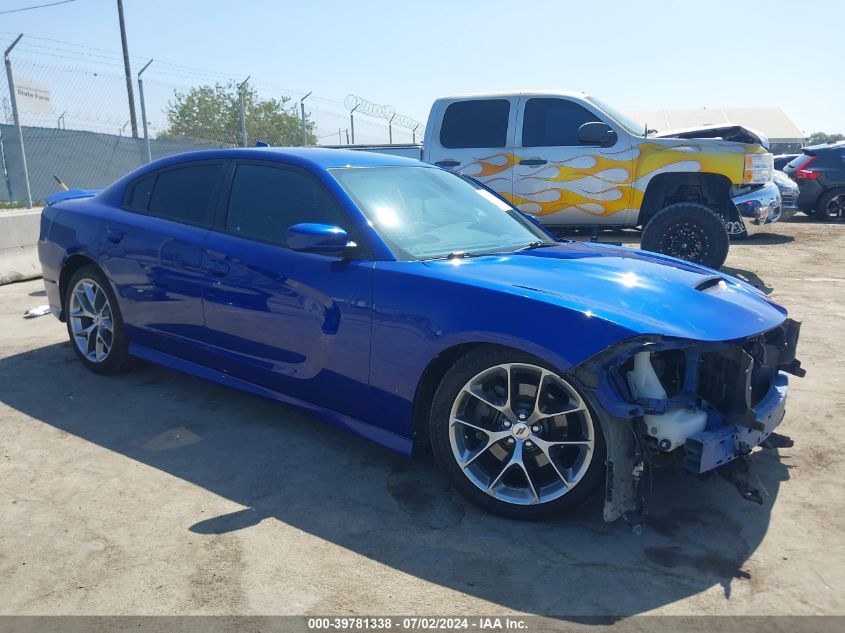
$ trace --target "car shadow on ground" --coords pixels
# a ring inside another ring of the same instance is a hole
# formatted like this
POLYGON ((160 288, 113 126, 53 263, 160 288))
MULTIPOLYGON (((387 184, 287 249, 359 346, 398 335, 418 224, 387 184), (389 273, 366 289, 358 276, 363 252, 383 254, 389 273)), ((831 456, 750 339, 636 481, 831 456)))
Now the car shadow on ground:
MULTIPOLYGON (((520 611, 553 616, 625 616, 645 612, 719 586, 728 600, 735 584, 749 582, 756 572, 749 558, 764 538, 781 482, 788 479, 788 458, 769 448, 755 455, 752 480, 763 492, 762 507, 743 500, 727 481, 717 476, 702 482, 674 472, 659 472, 649 482, 649 521, 640 537, 622 522, 604 524, 599 496, 567 518, 533 523, 514 522, 483 513, 463 501, 449 487, 429 456, 412 461, 350 435, 295 409, 150 364, 139 364, 132 372, 112 378, 91 374, 80 365, 68 344, 55 344, 0 360, 0 401, 39 421, 201 487, 244 507, 233 513, 171 526, 174 531, 191 531, 204 540, 237 530, 246 530, 262 521, 279 521, 415 577, 520 611)), ((126 507, 126 521, 142 525, 147 513, 143 508, 126 507)), ((449 605, 442 603, 435 612, 449 612, 449 605)))

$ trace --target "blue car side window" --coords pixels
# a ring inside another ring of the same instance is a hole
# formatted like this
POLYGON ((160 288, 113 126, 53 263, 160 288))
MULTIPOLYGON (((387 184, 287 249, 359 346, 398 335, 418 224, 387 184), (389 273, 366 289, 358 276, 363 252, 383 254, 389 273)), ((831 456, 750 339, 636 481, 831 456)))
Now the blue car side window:
POLYGON ((347 229, 344 215, 334 200, 312 176, 296 171, 270 166, 245 163, 237 166, 229 198, 226 225, 227 232, 246 238, 286 245, 287 229, 295 223, 317 223, 335 225, 347 229))

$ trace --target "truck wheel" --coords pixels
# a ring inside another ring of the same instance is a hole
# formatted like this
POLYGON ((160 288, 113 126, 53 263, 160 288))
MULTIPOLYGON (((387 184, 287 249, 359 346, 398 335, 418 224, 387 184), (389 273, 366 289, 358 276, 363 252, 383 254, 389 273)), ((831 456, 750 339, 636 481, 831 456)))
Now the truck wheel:
POLYGON ((729 247, 729 235, 720 217, 706 206, 694 203, 677 203, 666 207, 653 216, 644 228, 641 243, 642 249, 675 257, 717 269, 725 262, 729 247))

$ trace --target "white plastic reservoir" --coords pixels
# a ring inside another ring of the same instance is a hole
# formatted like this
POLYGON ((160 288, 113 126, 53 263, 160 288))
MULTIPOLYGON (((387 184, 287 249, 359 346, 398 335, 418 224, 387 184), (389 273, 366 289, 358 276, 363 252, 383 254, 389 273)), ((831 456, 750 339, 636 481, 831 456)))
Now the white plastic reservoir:
MULTIPOLYGON (((660 448, 666 451, 670 451, 684 444, 687 438, 704 430, 706 423, 707 415, 702 409, 674 409, 658 415, 645 415, 643 419, 647 429, 647 434, 655 438, 660 448)), ((667 398, 667 394, 652 365, 650 352, 640 352, 634 356, 634 369, 628 373, 627 377, 631 388, 636 397, 662 400, 667 398)))

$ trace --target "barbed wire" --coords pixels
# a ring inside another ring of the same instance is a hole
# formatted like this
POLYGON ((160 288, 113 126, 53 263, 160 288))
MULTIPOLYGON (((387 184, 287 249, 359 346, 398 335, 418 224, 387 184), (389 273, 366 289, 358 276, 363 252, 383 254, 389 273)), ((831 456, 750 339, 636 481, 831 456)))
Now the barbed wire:
POLYGON ((424 128, 423 124, 416 120, 410 117, 403 115, 397 115, 394 119, 394 125, 405 128, 412 131, 417 131, 422 132, 424 128))
POLYGON ((352 94, 348 94, 344 101, 344 105, 350 112, 353 111, 376 118, 389 119, 395 114, 394 106, 377 104, 352 94))
POLYGON ((396 113, 394 107, 390 105, 383 105, 374 103, 356 95, 348 94, 344 101, 345 107, 350 111, 358 112, 373 117, 387 120, 390 124, 405 128, 412 131, 422 130, 425 127, 420 122, 408 116, 396 113))

